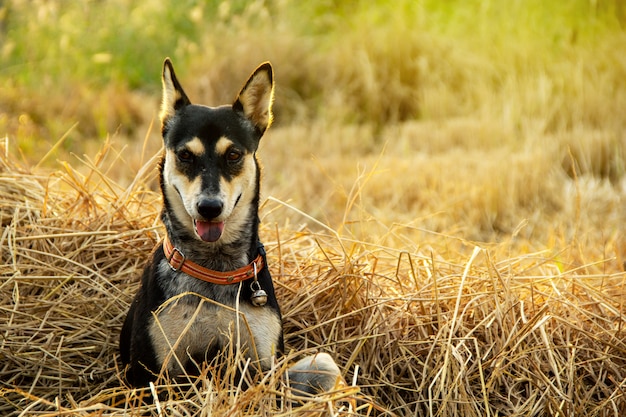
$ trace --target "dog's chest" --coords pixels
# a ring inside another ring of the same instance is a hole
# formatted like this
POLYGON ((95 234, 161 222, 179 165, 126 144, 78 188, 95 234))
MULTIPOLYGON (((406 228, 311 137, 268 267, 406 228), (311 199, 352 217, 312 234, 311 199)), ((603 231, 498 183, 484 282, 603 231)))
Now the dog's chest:
MULTIPOLYGON (((150 327, 150 334, 154 348, 160 363, 167 362, 170 373, 178 374, 181 370, 179 364, 186 364, 190 357, 196 358, 211 350, 223 350, 229 343, 254 361, 259 360, 264 368, 271 366, 271 357, 275 355, 282 329, 282 324, 277 314, 268 307, 256 307, 244 304, 237 309, 225 306, 221 306, 207 300, 202 300, 197 303, 190 303, 183 299, 194 296, 188 295, 177 300, 169 300, 153 316, 150 327), (178 358, 170 357, 173 352, 178 358)), ((213 358, 205 358, 209 361, 213 358)))
POLYGON ((211 350, 223 350, 230 343, 254 360, 259 360, 264 368, 271 366, 271 357, 276 354, 282 331, 282 324, 278 313, 268 306, 256 307, 246 303, 235 303, 239 286, 207 286, 193 278, 181 274, 174 279, 168 280, 164 290, 167 300, 156 312, 151 319, 149 330, 153 346, 160 363, 167 362, 170 373, 181 373, 180 364, 184 365, 191 357, 201 356, 211 350), (171 352, 178 358, 172 358, 171 352))

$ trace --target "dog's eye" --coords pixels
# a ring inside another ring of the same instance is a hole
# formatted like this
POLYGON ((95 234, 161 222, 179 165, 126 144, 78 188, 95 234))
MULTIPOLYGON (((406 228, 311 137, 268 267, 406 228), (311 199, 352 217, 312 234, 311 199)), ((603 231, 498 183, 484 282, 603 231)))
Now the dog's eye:
POLYGON ((239 151, 235 150, 231 150, 227 152, 226 157, 229 162, 235 162, 240 160, 242 156, 242 153, 239 151))
POLYGON ((193 154, 189 151, 185 149, 183 149, 177 152, 177 157, 179 161, 184 162, 189 162, 192 160, 193 156, 193 154))

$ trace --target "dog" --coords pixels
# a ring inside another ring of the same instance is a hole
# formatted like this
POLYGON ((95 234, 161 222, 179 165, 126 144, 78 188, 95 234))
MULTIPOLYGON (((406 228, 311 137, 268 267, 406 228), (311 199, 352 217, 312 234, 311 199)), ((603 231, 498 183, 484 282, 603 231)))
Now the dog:
MULTIPOLYGON (((284 350, 282 319, 264 249, 258 236, 260 170, 256 154, 260 139, 271 124, 274 95, 273 69, 269 62, 261 64, 250 76, 232 105, 213 107, 192 104, 177 79, 171 60, 166 58, 163 65, 162 78, 163 90, 160 117, 164 151, 159 167, 163 206, 161 217, 166 233, 164 240, 155 247, 141 277, 141 286, 131 304, 120 335, 120 354, 126 381, 133 387, 146 386, 163 374, 173 378, 200 374, 199 364, 210 363, 236 341, 243 354, 262 371, 268 371, 284 350)), ((320 353, 304 358, 287 370, 287 380, 295 391, 310 396, 331 390, 341 377, 339 369, 330 354, 320 353)))

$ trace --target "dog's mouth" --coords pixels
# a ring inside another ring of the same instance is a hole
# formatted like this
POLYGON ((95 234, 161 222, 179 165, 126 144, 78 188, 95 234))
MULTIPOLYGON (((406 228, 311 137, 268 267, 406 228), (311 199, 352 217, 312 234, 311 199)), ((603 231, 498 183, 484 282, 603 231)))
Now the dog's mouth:
POLYGON ((216 242, 221 236, 223 232, 224 228, 224 222, 215 222, 198 220, 194 220, 194 224, 196 232, 201 239, 206 242, 216 242))

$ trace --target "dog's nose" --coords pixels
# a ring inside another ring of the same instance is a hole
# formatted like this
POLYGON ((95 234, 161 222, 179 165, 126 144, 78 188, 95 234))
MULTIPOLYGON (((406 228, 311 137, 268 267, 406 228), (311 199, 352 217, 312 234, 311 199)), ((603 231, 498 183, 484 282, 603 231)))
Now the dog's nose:
POLYGON ((223 203, 220 199, 212 198, 204 198, 199 201, 197 207, 198 212, 204 219, 209 220, 213 219, 219 216, 223 209, 223 203))

